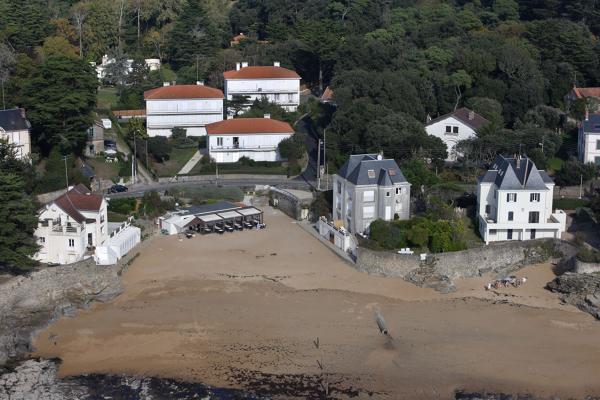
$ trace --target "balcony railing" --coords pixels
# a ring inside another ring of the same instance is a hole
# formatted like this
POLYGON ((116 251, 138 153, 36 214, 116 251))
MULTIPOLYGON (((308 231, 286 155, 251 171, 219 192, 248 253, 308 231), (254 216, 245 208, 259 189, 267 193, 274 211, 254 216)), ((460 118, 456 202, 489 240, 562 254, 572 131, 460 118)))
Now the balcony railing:
POLYGON ((236 145, 231 146, 211 146, 210 149, 212 151, 273 151, 277 149, 277 146, 272 145, 268 146, 252 146, 236 145))

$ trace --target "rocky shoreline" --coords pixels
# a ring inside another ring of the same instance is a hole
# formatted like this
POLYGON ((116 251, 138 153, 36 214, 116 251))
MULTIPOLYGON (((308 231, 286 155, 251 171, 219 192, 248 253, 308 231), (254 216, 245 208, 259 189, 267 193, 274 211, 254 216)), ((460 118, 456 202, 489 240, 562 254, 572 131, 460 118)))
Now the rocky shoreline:
POLYGON ((565 272, 564 274, 557 277, 547 285, 548 289, 561 294, 562 301, 575 306, 581 310, 590 314, 600 321, 600 273, 588 274, 583 274, 571 272, 565 272))

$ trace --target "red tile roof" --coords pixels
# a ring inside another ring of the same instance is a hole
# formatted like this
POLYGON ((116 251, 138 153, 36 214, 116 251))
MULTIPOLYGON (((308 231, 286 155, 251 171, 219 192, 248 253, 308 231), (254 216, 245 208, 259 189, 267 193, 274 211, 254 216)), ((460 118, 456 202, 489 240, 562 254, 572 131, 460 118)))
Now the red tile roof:
POLYGON ((139 116, 137 117, 142 117, 146 116, 146 110, 144 109, 135 109, 133 110, 112 110, 113 114, 117 117, 134 117, 139 116))
POLYGON ((225 120, 206 125, 206 130, 208 135, 219 135, 242 134, 293 134, 294 130, 289 123, 282 121, 266 118, 239 118, 233 119, 225 120))
POLYGON ((221 99, 224 97, 222 91, 218 89, 202 85, 174 85, 170 86, 165 86, 149 90, 144 93, 144 100, 163 99, 197 99, 212 98, 221 99))
POLYGON ((322 101, 329 102, 333 100, 333 90, 328 86, 327 86, 322 95, 321 98, 322 101))
POLYGON ((574 87, 573 90, 574 93, 577 98, 589 97, 593 97, 600 98, 600 87, 588 87, 582 88, 574 87))
POLYGON ((57 205, 76 221, 82 223, 86 218, 79 211, 99 211, 103 200, 103 196, 91 194, 90 190, 82 184, 79 184, 53 201, 57 205))
POLYGON ((270 66, 247 66, 249 67, 244 67, 239 70, 235 70, 225 71, 223 74, 226 79, 300 79, 300 76, 294 71, 282 67, 270 66))

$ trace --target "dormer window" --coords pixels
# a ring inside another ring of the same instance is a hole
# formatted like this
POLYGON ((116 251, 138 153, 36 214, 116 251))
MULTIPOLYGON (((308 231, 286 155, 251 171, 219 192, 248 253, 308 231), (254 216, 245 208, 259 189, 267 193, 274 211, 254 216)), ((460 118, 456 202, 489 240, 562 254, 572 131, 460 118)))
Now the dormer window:
POLYGON ((375 177, 375 171, 371 169, 369 170, 368 171, 368 176, 370 179, 374 179, 375 177))
POLYGON ((396 174, 396 170, 394 169, 389 169, 388 171, 390 176, 395 176, 396 174))

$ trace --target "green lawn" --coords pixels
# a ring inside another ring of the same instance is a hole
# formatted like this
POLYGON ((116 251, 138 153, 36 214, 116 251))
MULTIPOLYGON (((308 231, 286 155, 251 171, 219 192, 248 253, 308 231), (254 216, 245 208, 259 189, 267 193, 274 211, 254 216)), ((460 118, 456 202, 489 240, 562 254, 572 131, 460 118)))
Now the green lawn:
MULTIPOLYGON (((247 174, 270 175, 287 175, 287 167, 282 166, 280 162, 274 162, 272 163, 249 166, 250 165, 242 165, 238 163, 233 163, 219 164, 218 169, 219 175, 224 174, 247 174)), ((216 173, 213 167, 207 166, 199 163, 190 171, 189 175, 215 175, 216 173)))
POLYGON ((553 207, 557 209, 570 210, 574 210, 580 207, 587 207, 590 203, 588 200, 575 198, 562 198, 560 199, 554 199, 553 207))
POLYGON ((159 177, 171 177, 176 175, 180 170, 189 160, 194 154, 198 149, 195 147, 179 149, 174 147, 170 155, 169 160, 163 163, 159 163, 154 161, 151 162, 151 167, 156 173, 159 177))
POLYGON ((108 110, 113 108, 117 106, 118 101, 117 92, 116 88, 110 87, 102 87, 98 89, 97 98, 97 108, 100 109, 108 110))
POLYGON ((550 169, 554 171, 559 171, 561 170, 564 163, 564 160, 554 157, 549 159, 548 158, 547 163, 548 169, 550 169))
POLYGON ((100 178, 111 180, 114 182, 118 182, 119 178, 119 173, 121 170, 123 176, 130 176, 130 165, 128 162, 127 169, 125 167, 125 163, 121 161, 114 163, 107 163, 103 157, 96 157, 94 158, 88 158, 86 161, 87 164, 93 168, 95 172, 97 177, 100 178))

